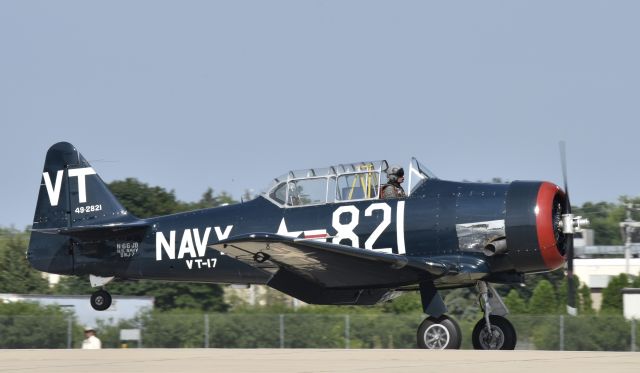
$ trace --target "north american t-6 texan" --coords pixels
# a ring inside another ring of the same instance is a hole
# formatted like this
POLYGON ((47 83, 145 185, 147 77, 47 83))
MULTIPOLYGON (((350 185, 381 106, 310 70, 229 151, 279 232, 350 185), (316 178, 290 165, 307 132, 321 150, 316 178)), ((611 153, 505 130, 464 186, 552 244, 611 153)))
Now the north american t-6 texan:
POLYGON ((476 286, 484 315, 473 329, 472 340, 475 349, 514 349, 517 341, 515 329, 505 317, 508 310, 490 283, 517 285, 524 282, 524 274, 558 270, 573 254, 573 234, 587 222, 571 214, 568 196, 561 188, 549 182, 519 181, 502 184, 456 182, 439 179, 414 158, 405 172, 394 167, 395 176, 407 177, 406 194, 395 198, 380 198, 388 182, 389 166, 386 161, 368 161, 288 172, 272 180, 271 186, 260 196, 242 203, 145 219, 136 218, 124 208, 92 167, 73 145, 60 141, 47 151, 27 255, 30 265, 41 271, 64 275, 89 276, 91 285, 99 289, 91 295, 91 305, 97 310, 106 310, 111 304, 111 295, 104 289, 109 281, 141 279, 229 284, 263 284, 310 304, 335 305, 372 305, 390 300, 409 291, 419 291, 426 319, 418 326, 417 345, 426 349, 460 348, 462 337, 457 321, 446 315, 447 309, 438 290, 476 286))

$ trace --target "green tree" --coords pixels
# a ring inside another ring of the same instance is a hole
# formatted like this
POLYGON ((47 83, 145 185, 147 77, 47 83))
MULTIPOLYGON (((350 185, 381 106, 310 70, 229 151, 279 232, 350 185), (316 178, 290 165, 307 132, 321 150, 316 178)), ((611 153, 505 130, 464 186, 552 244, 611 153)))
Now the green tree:
POLYGON ((242 196, 242 201, 245 202, 249 201, 255 198, 256 197, 253 193, 253 190, 251 189, 245 189, 245 190, 242 196))
POLYGON ((39 293, 43 294, 49 292, 48 282, 42 277, 42 273, 33 269, 28 262, 25 255, 28 247, 28 232, 19 232, 12 230, 1 229, 0 232, 2 239, 0 242, 0 292, 17 293, 39 293))
POLYGON ((160 310, 185 309, 191 309, 212 312, 222 312, 227 310, 228 306, 224 303, 223 296, 223 290, 220 285, 215 284, 199 283, 171 282, 148 281, 142 280, 143 281, 123 282, 116 282, 110 288, 115 294, 130 295, 135 295, 139 296, 146 295, 155 297, 155 307, 160 310))
MULTIPOLYGON (((69 319, 73 317, 71 313, 64 311, 59 306, 41 306, 35 303, 26 302, 6 303, 0 303, 0 348, 67 348, 67 331, 69 319)), ((74 326, 76 339, 79 334, 79 327, 74 326)))
POLYGON ((527 308, 526 303, 520 296, 518 292, 513 288, 504 299, 505 304, 509 310, 513 314, 525 314, 528 312, 527 308))
POLYGON ((525 286, 512 287, 504 286, 495 287, 504 298, 512 289, 517 291, 521 298, 526 301, 532 297, 534 289, 536 288, 541 281, 546 281, 553 285, 554 291, 559 291, 555 288, 565 279, 565 274, 563 270, 559 269, 551 272, 538 273, 525 276, 525 286))
POLYGON ((216 348, 275 348, 279 347, 279 315, 266 313, 228 313, 224 314, 215 314, 209 315, 210 323, 210 346, 216 348))
POLYGON ((579 289, 580 299, 580 308, 579 310, 580 314, 590 315, 595 313, 595 310, 593 309, 593 305, 590 288, 584 283, 579 289))
POLYGON ((180 348, 187 348, 202 347, 204 342, 203 316, 201 313, 187 312, 184 310, 176 310, 161 312, 156 310, 144 313, 137 318, 136 323, 142 326, 144 331, 143 342, 145 347, 180 348))
POLYGON ((478 294, 475 288, 469 287, 471 288, 464 288, 442 291, 440 293, 443 298, 448 309, 448 314, 460 321, 477 321, 482 314, 481 313, 478 302, 478 294))
POLYGON ((232 204, 237 202, 232 197, 225 192, 215 195, 213 188, 208 188, 203 194, 199 201, 190 203, 182 202, 177 199, 173 190, 169 191, 161 187, 157 186, 153 187, 134 178, 127 178, 127 179, 114 181, 109 184, 109 188, 117 198, 130 213, 140 218, 145 218, 165 215, 199 209, 216 207, 225 204, 232 204))
POLYGON ((620 230, 618 224, 624 217, 624 211, 622 206, 613 203, 605 202, 599 202, 595 203, 587 202, 581 206, 573 209, 573 213, 590 219, 590 229, 593 229, 595 234, 595 244, 600 245, 604 245, 621 244, 620 230))
POLYGON ((146 218, 156 216, 171 214, 187 210, 186 204, 179 202, 176 198, 174 191, 168 191, 160 187, 152 187, 145 183, 141 182, 134 178, 128 178, 124 180, 117 180, 109 183, 109 188, 112 192, 128 211, 139 218, 146 218))
MULTIPOLYGON (((566 350, 589 351, 626 351, 629 347, 630 323, 621 316, 595 316, 584 315, 576 317, 564 317, 564 336, 565 334, 564 347, 566 350)), ((540 322, 535 328, 533 332, 533 339, 536 349, 551 350, 555 350, 559 349, 559 337, 557 320, 552 320, 555 322, 540 322)))
POLYGON ((607 286, 602 292, 602 303, 601 310, 603 313, 616 314, 622 314, 623 312, 622 289, 630 286, 630 281, 628 275, 624 273, 612 278, 609 282, 607 286))
MULTIPOLYGON (((568 296, 568 279, 565 275, 560 282, 556 284, 556 292, 558 304, 558 310, 559 314, 567 314, 568 296)), ((581 282, 580 278, 574 274, 573 280, 573 284, 575 291, 575 296, 576 308, 580 309, 580 304, 581 300, 579 291, 579 286, 581 282)))
MULTIPOLYGON (((620 232, 619 223, 626 218, 626 207, 627 203, 640 204, 640 197, 635 197, 621 196, 618 203, 599 202, 595 203, 591 202, 587 202, 581 206, 573 209, 574 214, 583 216, 589 218, 590 222, 590 228, 594 230, 595 234, 595 245, 618 245, 622 244, 622 237, 620 232)), ((635 220, 640 220, 640 211, 633 211, 631 217, 635 220)))
POLYGON ((401 296, 383 304, 382 307, 383 312, 389 313, 400 314, 411 313, 418 314, 423 311, 421 299, 419 292, 413 292, 415 293, 404 294, 401 296))
POLYGON ((533 314, 555 314, 557 311, 557 304, 556 295, 550 282, 546 280, 542 280, 537 285, 529 302, 529 312, 533 314))
POLYGON ((224 205, 237 203, 233 198, 224 191, 217 195, 214 194, 214 190, 212 188, 208 188, 202 196, 198 202, 184 205, 187 210, 194 210, 199 209, 212 208, 224 205))

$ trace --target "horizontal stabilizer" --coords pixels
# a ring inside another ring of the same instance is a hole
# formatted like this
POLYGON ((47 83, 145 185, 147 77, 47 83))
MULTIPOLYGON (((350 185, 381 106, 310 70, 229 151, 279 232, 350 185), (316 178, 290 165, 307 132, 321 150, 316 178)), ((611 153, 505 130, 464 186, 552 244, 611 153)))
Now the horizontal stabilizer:
POLYGON ((33 229, 30 231, 40 233, 58 235, 68 236, 80 239, 99 239, 113 237, 125 236, 144 232, 150 225, 143 221, 134 221, 136 222, 124 223, 118 223, 102 225, 93 225, 69 227, 50 228, 38 229, 33 229))

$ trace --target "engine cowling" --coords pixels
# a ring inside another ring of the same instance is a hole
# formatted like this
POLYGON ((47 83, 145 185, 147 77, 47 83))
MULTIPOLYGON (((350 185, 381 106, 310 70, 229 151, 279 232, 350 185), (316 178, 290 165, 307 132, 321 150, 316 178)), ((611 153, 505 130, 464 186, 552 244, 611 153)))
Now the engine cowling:
POLYGON ((534 272, 554 270, 561 267, 566 260, 565 245, 566 239, 561 229, 562 209, 566 196, 563 190, 553 183, 543 182, 515 181, 509 187, 506 200, 505 230, 507 245, 509 249, 509 256, 518 272, 534 272))

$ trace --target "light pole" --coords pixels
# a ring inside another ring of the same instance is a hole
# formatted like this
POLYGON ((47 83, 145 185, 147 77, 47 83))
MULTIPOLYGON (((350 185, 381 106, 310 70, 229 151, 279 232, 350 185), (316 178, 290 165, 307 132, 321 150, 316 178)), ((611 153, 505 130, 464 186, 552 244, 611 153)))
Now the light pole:
POLYGON ((637 210, 632 203, 626 203, 626 217, 625 221, 620 223, 621 231, 625 240, 625 273, 631 276, 630 269, 631 248, 633 241, 633 235, 636 229, 640 227, 640 222, 637 222, 632 219, 632 211, 637 210))

